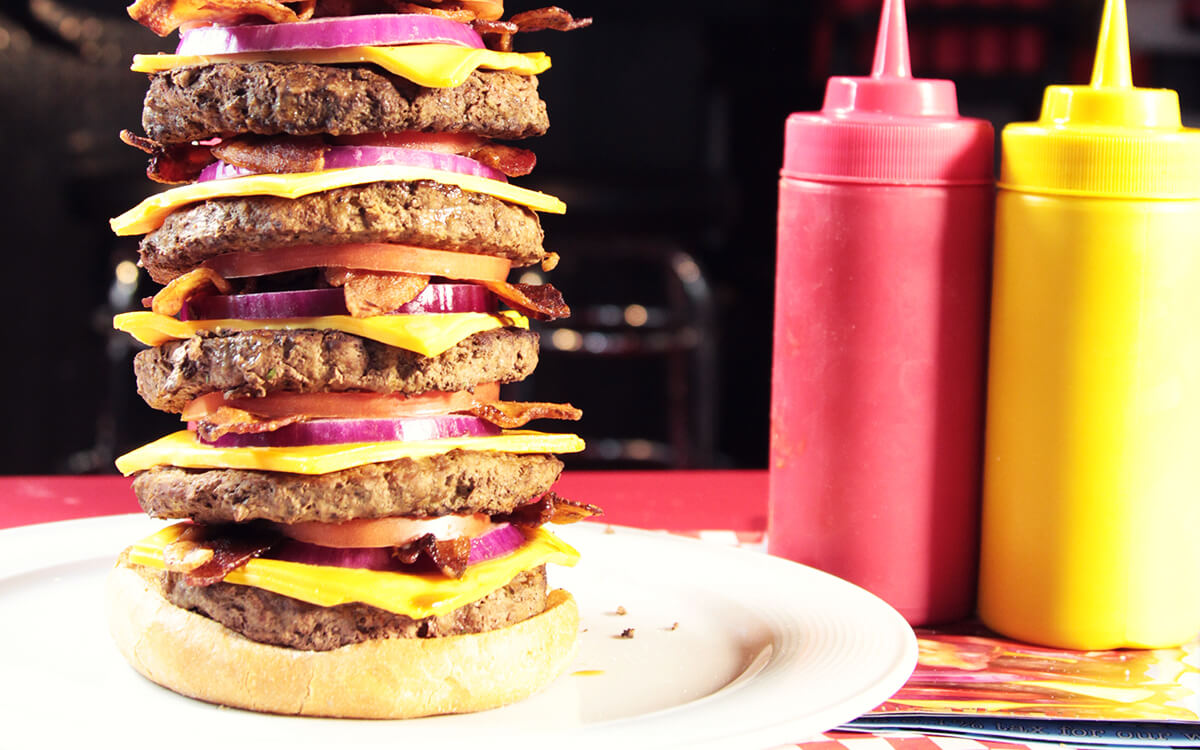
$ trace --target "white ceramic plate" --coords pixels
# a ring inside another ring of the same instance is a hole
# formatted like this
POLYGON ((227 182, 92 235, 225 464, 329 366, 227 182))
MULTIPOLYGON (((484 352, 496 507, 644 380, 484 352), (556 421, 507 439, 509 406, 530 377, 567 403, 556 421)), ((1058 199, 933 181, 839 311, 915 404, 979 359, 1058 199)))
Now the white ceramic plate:
POLYGON ((174 750, 221 747, 290 748, 300 746, 476 747, 563 750, 685 747, 762 748, 803 740, 868 711, 889 697, 909 676, 916 662, 916 639, 900 615, 872 595, 829 575, 766 555, 663 534, 592 523, 555 529, 584 555, 576 569, 551 569, 551 585, 569 588, 580 603, 583 622, 579 652, 573 665, 544 692, 520 704, 484 713, 394 722, 347 721, 271 716, 218 707, 184 698, 148 682, 128 667, 109 640, 102 614, 102 580, 120 548, 163 525, 140 516, 118 516, 0 530, 0 747, 88 746, 105 737, 174 750), (633 638, 617 637, 631 627, 633 638))

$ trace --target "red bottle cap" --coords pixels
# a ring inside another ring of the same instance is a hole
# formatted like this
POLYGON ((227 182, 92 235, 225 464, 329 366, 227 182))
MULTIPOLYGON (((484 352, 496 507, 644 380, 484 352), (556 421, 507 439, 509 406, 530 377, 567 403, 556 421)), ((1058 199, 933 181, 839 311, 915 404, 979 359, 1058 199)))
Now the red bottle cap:
POLYGON ((984 184, 993 182, 994 130, 988 121, 959 117, 955 84, 950 80, 914 79, 911 75, 904 0, 884 0, 872 74, 868 77, 832 77, 828 82, 822 111, 791 114, 787 120, 783 177, 822 181, 929 185, 984 184))

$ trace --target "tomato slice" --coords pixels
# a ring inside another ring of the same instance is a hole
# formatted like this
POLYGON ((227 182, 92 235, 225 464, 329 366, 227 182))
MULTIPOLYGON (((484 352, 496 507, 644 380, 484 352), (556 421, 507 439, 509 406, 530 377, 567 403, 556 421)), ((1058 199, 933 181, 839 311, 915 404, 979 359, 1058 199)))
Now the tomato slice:
POLYGON ((450 515, 426 519, 395 517, 375 519, 354 519, 339 523, 305 522, 277 525, 278 529, 285 535, 296 540, 325 547, 342 548, 357 548, 401 546, 430 533, 440 540, 462 537, 476 537, 491 531, 495 526, 485 513, 465 515, 450 515))
POLYGON ((302 246, 273 248, 259 251, 227 254, 206 261, 203 265, 226 279, 259 276, 309 268, 340 267, 373 271, 398 272, 473 281, 505 281, 511 267, 511 260, 492 256, 430 249, 392 243, 366 243, 331 246, 302 246))
POLYGON ((489 403, 499 400, 499 383, 477 385, 473 391, 441 392, 434 391, 412 395, 352 392, 336 393, 275 393, 263 397, 226 399, 221 392, 207 394, 192 400, 184 409, 181 415, 182 421, 198 421, 224 407, 242 410, 264 419, 275 419, 298 415, 312 419, 331 418, 359 419, 386 418, 448 414, 469 409, 475 401, 489 403))

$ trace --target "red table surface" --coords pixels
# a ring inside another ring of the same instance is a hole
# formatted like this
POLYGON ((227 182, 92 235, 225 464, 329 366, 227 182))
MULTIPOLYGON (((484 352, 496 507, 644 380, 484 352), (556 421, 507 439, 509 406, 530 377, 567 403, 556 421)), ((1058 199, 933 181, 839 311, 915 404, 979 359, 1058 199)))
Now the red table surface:
MULTIPOLYGON (((766 528, 767 471, 566 471, 554 489, 564 497, 601 506, 606 511, 600 522, 653 529, 681 530, 727 529, 737 531, 762 531, 766 528)), ((128 478, 113 476, 0 476, 0 528, 86 517, 140 512, 128 478)))

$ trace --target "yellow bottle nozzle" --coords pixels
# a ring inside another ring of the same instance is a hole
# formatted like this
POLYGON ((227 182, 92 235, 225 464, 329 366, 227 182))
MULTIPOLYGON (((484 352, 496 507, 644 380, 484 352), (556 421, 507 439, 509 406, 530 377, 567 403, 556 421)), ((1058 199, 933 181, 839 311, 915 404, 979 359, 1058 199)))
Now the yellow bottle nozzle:
POLYGON ((1178 95, 1172 90, 1137 88, 1132 80, 1126 0, 1105 0, 1091 82, 1086 86, 1050 86, 1045 91, 1041 116, 1036 123, 1013 123, 1004 129, 1000 185, 1005 188, 1060 194, 1133 197, 1157 197, 1200 196, 1200 131, 1182 128, 1178 95))
POLYGON ((1125 0, 1106 0, 1090 86, 1095 89, 1106 89, 1111 88, 1128 89, 1133 87, 1131 70, 1127 16, 1125 0))
POLYGON ((1132 82, 1126 0, 1106 0, 1090 86, 1052 86, 1047 88, 1043 104, 1042 121, 1055 123, 1061 126, 1089 126, 1134 129, 1155 129, 1178 130, 1181 126, 1178 98, 1174 91, 1135 88, 1132 82))

